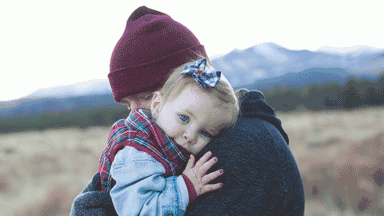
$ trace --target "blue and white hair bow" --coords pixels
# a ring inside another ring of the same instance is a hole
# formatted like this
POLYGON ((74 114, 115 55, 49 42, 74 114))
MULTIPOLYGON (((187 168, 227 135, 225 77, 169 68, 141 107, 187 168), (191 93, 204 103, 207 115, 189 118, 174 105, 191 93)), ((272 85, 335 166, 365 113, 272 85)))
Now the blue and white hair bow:
POLYGON ((183 72, 182 70, 181 74, 190 74, 196 81, 199 84, 204 88, 204 87, 209 86, 213 88, 215 88, 217 84, 218 84, 220 80, 221 72, 219 71, 212 70, 208 71, 204 70, 206 69, 206 65, 207 59, 203 58, 188 66, 185 66, 183 72))

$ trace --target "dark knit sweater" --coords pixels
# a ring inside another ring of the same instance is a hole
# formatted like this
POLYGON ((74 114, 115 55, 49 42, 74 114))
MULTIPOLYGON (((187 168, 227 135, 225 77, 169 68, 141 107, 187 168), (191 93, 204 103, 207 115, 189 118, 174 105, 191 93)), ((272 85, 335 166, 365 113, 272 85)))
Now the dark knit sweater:
MULTIPOLYGON (((298 216, 304 214, 304 191, 299 170, 288 145, 288 137, 282 128, 280 120, 276 118, 274 111, 266 102, 262 93, 258 91, 249 91, 241 95, 241 115, 235 127, 215 139, 197 156, 196 161, 207 151, 211 151, 218 161, 209 172, 219 169, 224 169, 224 174, 210 183, 222 182, 224 186, 218 190, 204 194, 188 205, 186 215, 287 215, 298 216)), ((96 184, 100 173, 96 173, 93 179, 87 187, 75 200, 72 206, 71 215, 113 215, 113 206, 108 195, 98 191, 100 186, 96 184)))
POLYGON ((188 205, 186 215, 268 215, 300 216, 304 214, 304 190, 300 174, 295 160, 288 146, 288 137, 282 128, 280 120, 275 117, 274 110, 265 102, 263 93, 256 91, 251 91, 242 95, 241 115, 235 127, 213 141, 197 156, 196 160, 206 152, 211 151, 218 161, 209 172, 219 169, 224 169, 224 174, 216 179, 212 183, 220 182, 224 184, 221 189, 204 194, 188 205))

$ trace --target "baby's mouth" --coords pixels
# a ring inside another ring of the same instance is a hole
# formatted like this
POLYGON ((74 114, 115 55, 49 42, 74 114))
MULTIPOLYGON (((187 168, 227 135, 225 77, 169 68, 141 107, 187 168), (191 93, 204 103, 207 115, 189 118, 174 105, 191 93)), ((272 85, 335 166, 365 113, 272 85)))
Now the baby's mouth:
POLYGON ((180 144, 176 142, 173 138, 171 138, 173 142, 177 145, 181 147, 187 151, 189 152, 191 151, 188 151, 186 147, 187 147, 187 144, 180 144))

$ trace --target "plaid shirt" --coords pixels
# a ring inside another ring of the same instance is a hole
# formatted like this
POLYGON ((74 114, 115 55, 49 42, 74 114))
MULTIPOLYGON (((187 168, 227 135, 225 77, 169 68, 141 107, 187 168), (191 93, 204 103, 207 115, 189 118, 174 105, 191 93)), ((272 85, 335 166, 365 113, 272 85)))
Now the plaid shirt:
POLYGON ((108 144, 102 153, 99 161, 98 172, 100 172, 101 182, 101 191, 105 191, 110 192, 115 183, 110 173, 111 166, 118 151, 127 146, 131 146, 152 156, 164 166, 166 171, 165 177, 180 175, 188 160, 190 154, 184 149, 176 145, 157 124, 150 119, 150 115, 147 111, 140 109, 133 109, 127 119, 123 119, 118 121, 113 125, 109 134, 108 144))

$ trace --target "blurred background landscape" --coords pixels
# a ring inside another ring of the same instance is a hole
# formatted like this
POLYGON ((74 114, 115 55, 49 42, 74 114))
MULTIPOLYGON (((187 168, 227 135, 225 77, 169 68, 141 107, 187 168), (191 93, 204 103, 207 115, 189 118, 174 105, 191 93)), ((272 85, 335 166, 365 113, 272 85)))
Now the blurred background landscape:
MULTIPOLYGON (((373 106, 384 106, 384 51, 361 46, 349 52, 343 53, 325 50, 313 52, 306 50, 290 50, 273 43, 263 43, 244 50, 234 50, 227 54, 212 59, 212 64, 216 70, 221 70, 231 83, 235 90, 240 88, 255 89, 263 91, 269 104, 277 111, 287 112, 299 109, 318 110, 331 110, 350 109, 373 106)), ((110 126, 117 120, 129 114, 124 106, 114 102, 108 80, 99 79, 82 82, 71 85, 40 89, 23 98, 0 102, 0 115, 1 121, 0 132, 5 133, 30 130, 66 127, 75 127, 84 128, 92 126, 110 126)))
MULTIPOLYGON (((331 49, 325 49, 317 51, 299 50, 290 50, 273 43, 264 43, 242 50, 234 50, 228 54, 217 56, 211 59, 213 66, 224 73, 235 89, 244 88, 251 90, 260 90, 264 93, 267 103, 274 108, 290 138, 290 148, 299 166, 305 190, 306 202, 306 215, 384 215, 384 57, 384 50, 374 49, 362 46, 356 47, 347 52, 338 52, 331 49)), ((78 195, 96 171, 99 157, 106 144, 109 128, 118 119, 126 118, 130 112, 126 107, 114 102, 108 80, 91 80, 72 85, 40 89, 23 98, 0 102, 0 210, 0 215, 68 215, 74 198, 78 195)))

